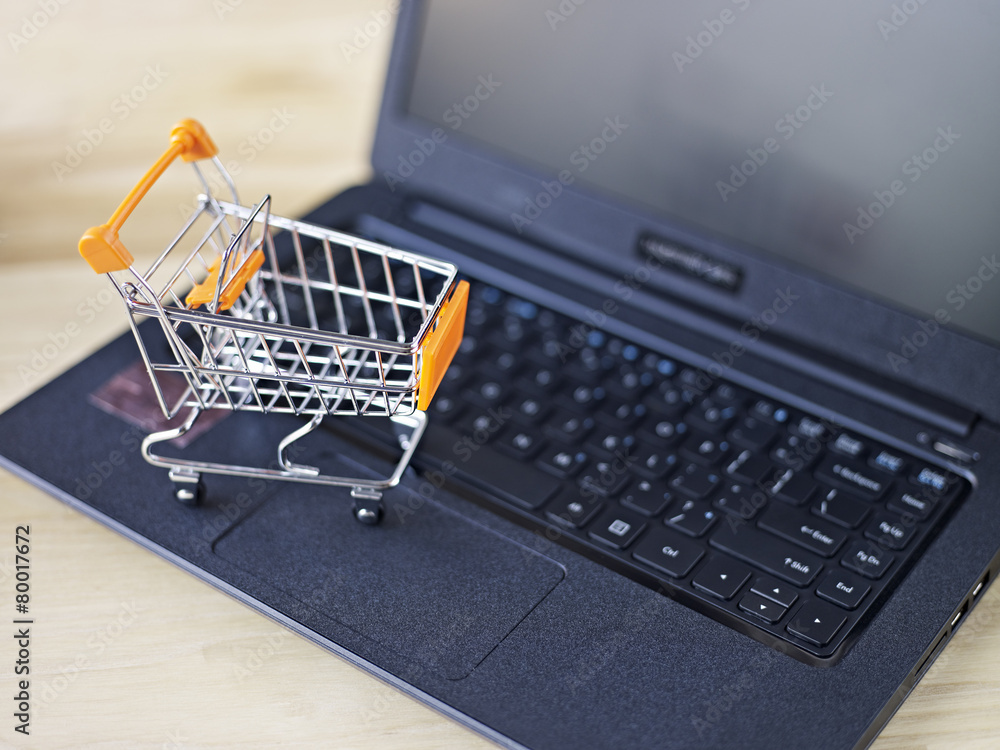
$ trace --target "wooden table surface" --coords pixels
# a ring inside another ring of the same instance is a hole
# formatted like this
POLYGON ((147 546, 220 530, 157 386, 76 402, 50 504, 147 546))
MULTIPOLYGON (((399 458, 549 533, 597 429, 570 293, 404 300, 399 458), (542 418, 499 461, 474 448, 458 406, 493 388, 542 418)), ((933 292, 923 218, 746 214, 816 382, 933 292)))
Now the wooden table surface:
MULTIPOLYGON (((183 116, 204 121, 247 200, 271 193, 276 214, 295 216, 344 187, 368 179, 367 161, 394 20, 387 0, 269 3, 258 0, 187 0, 159 3, 4 0, 0 16, 0 409, 11 405, 124 330, 122 311, 101 301, 106 281, 91 274, 75 253, 81 230, 105 220, 126 191, 164 147, 171 124, 183 116)), ((466 748, 491 746, 485 740, 254 612, 14 477, 0 470, 0 606, 12 606, 14 528, 30 524, 33 616, 31 736, 15 735, 9 701, 0 722, 0 745, 21 748, 228 748, 233 747, 466 748)), ((1000 589, 988 593, 876 743, 875 748, 997 747, 1000 737, 1000 589)), ((181 206, 194 196, 186 167, 176 167, 183 179, 167 178, 152 209, 127 230, 128 244, 142 257, 161 245, 164 233, 177 229, 181 206)), ((12 697, 14 646, 10 638, 0 652, 0 695, 12 697)))

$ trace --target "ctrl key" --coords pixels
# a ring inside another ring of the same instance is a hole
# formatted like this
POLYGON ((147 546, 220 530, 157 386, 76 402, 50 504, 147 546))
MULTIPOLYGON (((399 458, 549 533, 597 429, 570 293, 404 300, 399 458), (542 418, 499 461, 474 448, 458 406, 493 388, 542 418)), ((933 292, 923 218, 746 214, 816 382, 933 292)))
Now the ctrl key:
POLYGON ((842 611, 831 605, 816 601, 808 601, 797 612, 786 627, 788 632, 818 646, 824 646, 832 641, 837 632, 843 625, 847 618, 842 611))
POLYGON ((704 554, 701 545, 681 535, 664 528, 654 528, 633 551, 633 557, 640 562, 675 578, 681 578, 687 575, 704 554))

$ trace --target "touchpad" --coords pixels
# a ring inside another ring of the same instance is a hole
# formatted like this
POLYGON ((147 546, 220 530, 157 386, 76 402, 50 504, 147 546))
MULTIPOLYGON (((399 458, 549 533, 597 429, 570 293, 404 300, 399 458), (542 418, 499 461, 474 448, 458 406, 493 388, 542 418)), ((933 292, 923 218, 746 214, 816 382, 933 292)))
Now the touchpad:
POLYGON ((434 502, 401 488, 385 494, 385 518, 377 527, 359 524, 348 511, 343 488, 326 489, 299 485, 279 493, 217 541, 213 549, 222 558, 364 636, 452 680, 467 676, 562 579, 564 569, 553 561, 434 502))

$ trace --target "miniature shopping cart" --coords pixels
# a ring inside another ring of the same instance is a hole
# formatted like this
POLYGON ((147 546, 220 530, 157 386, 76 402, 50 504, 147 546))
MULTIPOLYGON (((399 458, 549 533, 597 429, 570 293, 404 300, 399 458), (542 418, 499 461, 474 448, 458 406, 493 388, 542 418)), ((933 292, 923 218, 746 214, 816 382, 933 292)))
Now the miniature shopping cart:
POLYGON ((181 426, 148 435, 141 446, 144 459, 168 470, 178 500, 195 505, 203 492, 203 472, 349 487, 357 519, 375 524, 381 516, 381 491, 397 485, 427 424, 425 412, 461 340, 469 285, 456 280, 456 266, 314 225, 272 216, 269 196, 252 206, 241 205, 231 178, 216 155, 216 147, 198 122, 184 119, 172 130, 169 147, 104 225, 88 229, 80 241, 80 252, 96 273, 106 273, 121 296, 160 407, 168 420, 190 408, 181 426), (379 416, 391 419, 403 454, 389 476, 378 479, 333 476, 291 460, 288 447, 317 428, 325 416, 379 416), (204 411, 213 409, 302 416, 277 446, 277 464, 248 466, 171 457, 152 452, 155 445, 185 435, 204 411), (118 231, 157 179, 177 156, 192 164, 204 189, 189 220, 145 272, 138 270, 118 231), (180 396, 170 395, 164 381, 181 377, 186 384, 180 396), (216 170, 202 170, 197 162, 210 159, 216 170), (232 201, 216 196, 225 191, 232 201))

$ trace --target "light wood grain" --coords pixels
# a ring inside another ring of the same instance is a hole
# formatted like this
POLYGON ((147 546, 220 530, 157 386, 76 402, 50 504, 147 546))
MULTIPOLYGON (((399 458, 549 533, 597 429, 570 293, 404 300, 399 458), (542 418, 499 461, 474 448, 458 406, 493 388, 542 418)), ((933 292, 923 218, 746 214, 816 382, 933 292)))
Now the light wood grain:
MULTIPOLYGON (((125 329, 120 308, 100 306, 105 284, 77 260, 75 246, 82 229, 105 220, 132 183, 162 150, 171 123, 183 116, 199 116, 209 128, 227 161, 236 160, 244 198, 273 193, 276 213, 294 216, 368 174, 367 159, 391 34, 374 20, 387 2, 200 2, 142 3, 70 1, 16 52, 7 35, 40 10, 37 2, 7 0, 0 13, 0 284, 0 408, 6 408, 125 329), (106 116, 115 126, 80 164, 61 176, 53 166, 106 116), (114 102, 158 68, 165 76, 123 120, 114 102), (248 139, 268 127, 276 108, 292 118, 259 150, 248 139), (340 47, 370 39, 355 56, 340 47)), ((32 530, 35 712, 30 739, 13 735, 10 717, 0 723, 0 746, 31 748, 244 748, 285 747, 392 748, 463 748, 491 746, 480 737, 257 614, 5 472, 0 474, 0 551, 0 562, 11 563, 14 526, 29 523, 32 530)), ((997 746, 1000 727, 1000 590, 992 590, 877 741, 878 750, 997 746)), ((156 207, 129 227, 128 242, 140 257, 160 247, 164 234, 177 228, 177 206, 192 196, 187 177, 165 181, 156 207)), ((13 686, 8 646, 0 654, 0 693, 6 696, 13 686)), ((0 568, 0 608, 12 599, 13 582, 8 567, 0 568)))

